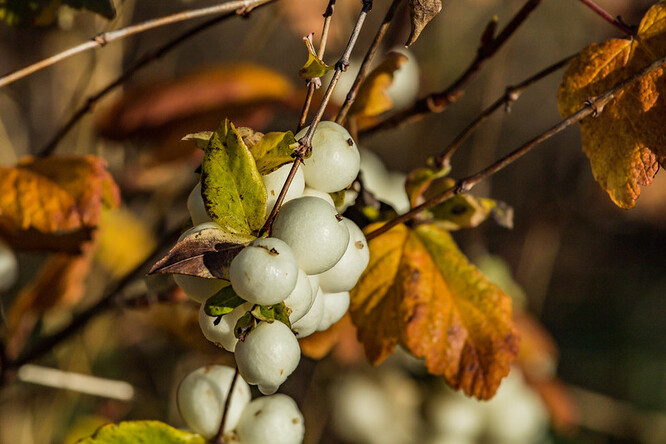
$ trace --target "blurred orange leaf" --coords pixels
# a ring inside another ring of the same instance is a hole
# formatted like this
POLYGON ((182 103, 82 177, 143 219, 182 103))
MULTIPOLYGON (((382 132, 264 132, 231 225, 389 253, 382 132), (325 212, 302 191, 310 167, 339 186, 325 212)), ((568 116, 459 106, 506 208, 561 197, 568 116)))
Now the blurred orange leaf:
MULTIPOLYGON (((423 224, 413 229, 399 225, 370 242, 370 263, 352 293, 351 314, 368 357, 373 364, 381 362, 400 344, 417 357, 423 359, 430 374, 442 374, 451 386, 479 399, 489 399, 494 395, 503 377, 508 374, 511 362, 517 357, 519 337, 512 320, 511 299, 496 286, 488 281, 461 253, 448 232, 433 225, 423 224)), ((376 225, 367 227, 370 232, 376 225)))
POLYGON ((299 340, 302 354, 312 359, 318 360, 323 358, 333 351, 335 358, 340 362, 351 364, 362 360, 363 356, 363 351, 356 337, 356 329, 353 324, 348 312, 341 319, 326 330, 317 332, 299 340))
POLYGON ((360 87, 357 97, 349 111, 349 115, 371 116, 376 116, 392 109, 393 103, 391 99, 386 92, 392 83, 394 74, 407 60, 407 56, 399 52, 391 51, 386 56, 382 63, 372 70, 360 87))
MULTIPOLYGON (((666 84, 663 67, 650 75, 644 77, 616 96, 604 109, 598 117, 588 117, 580 122, 582 136, 583 150, 590 160, 593 174, 596 180, 608 193, 615 204, 623 208, 632 208, 640 194, 640 186, 649 186, 658 170, 658 161, 666 156, 666 102, 664 95, 666 84)), ((637 35, 631 39, 612 39, 602 43, 589 45, 572 63, 564 76, 558 92, 559 111, 562 116, 567 117, 580 109, 585 100, 599 95, 623 80, 627 79, 654 61, 666 55, 666 2, 662 1, 651 7, 642 20, 637 35)))
POLYGON ((40 159, 29 157, 22 159, 14 168, 0 167, 0 232, 15 249, 50 249, 62 251, 77 251, 80 243, 90 238, 90 229, 95 228, 99 222, 103 206, 111 208, 118 205, 120 200, 119 191, 111 176, 106 169, 104 160, 94 156, 53 156, 48 158, 40 159))

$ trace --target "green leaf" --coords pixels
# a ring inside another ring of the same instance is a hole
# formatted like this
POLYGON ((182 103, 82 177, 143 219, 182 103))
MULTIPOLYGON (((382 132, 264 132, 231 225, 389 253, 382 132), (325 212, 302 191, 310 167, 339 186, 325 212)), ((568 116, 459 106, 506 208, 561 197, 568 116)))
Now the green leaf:
POLYGON ((288 316, 291 314, 291 309, 286 306, 283 301, 279 304, 269 306, 261 305, 256 305, 251 312, 252 316, 259 321, 263 321, 271 323, 275 321, 281 322, 291 328, 291 324, 288 316))
POLYGON ((116 14, 116 11, 114 6, 112 0, 63 0, 63 4, 65 4, 71 7, 79 9, 86 9, 90 11, 100 15, 108 19, 114 18, 116 14))
POLYGON ((329 66, 318 57, 310 39, 307 36, 302 39, 305 41, 308 52, 308 59, 304 66, 299 71, 299 75, 303 78, 316 78, 324 76, 329 71, 335 67, 329 66))
POLYGON ((266 208, 267 193, 253 157, 232 123, 227 119, 220 126, 211 137, 205 150, 202 166, 202 195, 206 209, 213 220, 225 229, 234 233, 249 234, 258 229, 263 225, 266 208))
POLYGON ((339 207, 343 205, 345 201, 346 190, 341 190, 336 192, 330 193, 329 194, 333 200, 334 203, 336 207, 339 207))
POLYGON ((430 211, 436 222, 439 227, 448 230, 456 230, 462 228, 469 228, 477 226, 491 216, 498 224, 507 228, 513 228, 513 209, 508 205, 502 202, 487 198, 479 198, 466 194, 459 194, 434 207, 430 211))
POLYGON ((294 135, 290 130, 286 132, 273 132, 265 134, 260 140, 250 147, 250 151, 255 159, 260 174, 264 175, 274 171, 284 165, 294 161, 293 153, 296 142, 294 135))
POLYGON ((137 444, 141 443, 162 444, 206 444, 205 438, 197 434, 192 433, 179 430, 159 421, 127 421, 116 424, 109 424, 102 427, 91 437, 78 441, 78 444, 137 444))
POLYGON ((115 16, 115 9, 111 0, 4 0, 0 0, 0 19, 13 26, 43 26, 50 25, 56 18, 58 9, 62 4, 79 9, 86 9, 110 19, 115 16))
POLYGON ((231 286, 227 286, 206 300, 204 308, 205 313, 210 316, 222 316, 229 313, 239 306, 246 302, 245 300, 238 296, 231 286))
POLYGON ((249 312, 239 318, 235 326, 234 330, 234 334, 237 339, 244 341, 245 337, 249 334, 256 325, 256 318, 249 312))

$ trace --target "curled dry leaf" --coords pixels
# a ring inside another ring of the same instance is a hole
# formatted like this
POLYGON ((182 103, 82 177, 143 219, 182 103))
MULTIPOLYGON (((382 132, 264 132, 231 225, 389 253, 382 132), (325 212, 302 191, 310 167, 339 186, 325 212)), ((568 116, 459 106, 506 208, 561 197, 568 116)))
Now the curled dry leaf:
POLYGON ((14 168, 0 167, 0 234, 16 249, 36 249, 77 252, 82 241, 90 239, 90 231, 99 224, 103 208, 113 208, 119 205, 120 199, 119 190, 112 177, 105 168, 106 164, 103 159, 93 156, 53 156, 41 159, 30 157, 22 159, 14 168))
MULTIPOLYGON (((417 357, 424 358, 427 369, 432 374, 443 375, 450 385, 480 399, 489 399, 494 395, 501 381, 509 372, 511 362, 517 357, 519 337, 513 324, 510 298, 481 274, 460 252, 448 232, 433 225, 424 224, 412 229, 400 224, 369 243, 371 255, 369 264, 352 293, 350 311, 369 360, 375 364, 381 362, 400 344, 417 357)), ((372 231, 378 225, 370 225, 366 230, 372 231)))
POLYGON ((408 60, 407 56, 398 52, 393 51, 388 53, 382 63, 372 70, 360 87, 357 97, 349 111, 349 116, 358 116, 371 117, 376 116, 392 109, 393 103, 391 99, 386 92, 393 82, 394 73, 408 60))
POLYGON ((329 71, 333 69, 333 67, 328 65, 318 57, 317 53, 313 46, 310 36, 303 38, 308 52, 308 58, 305 64, 299 71, 299 75, 303 78, 309 79, 312 78, 318 78, 324 76, 329 71))
MULTIPOLYGON (((622 208, 632 208, 640 194, 640 186, 649 186, 658 170, 658 161, 666 156, 666 78, 662 67, 649 76, 645 76, 615 97, 597 117, 588 117, 580 122, 583 150, 590 160, 593 175, 602 188, 607 191, 614 203, 622 208)), ((584 49, 565 73, 558 92, 559 112, 566 118, 581 108, 587 99, 597 96, 633 75, 659 58, 666 56, 666 2, 662 1, 651 7, 642 20, 637 35, 631 39, 614 39, 598 44, 593 44, 584 49)))
POLYGON ((412 45, 418 38, 425 27, 442 9, 442 4, 441 0, 409 0, 409 4, 411 20, 411 32, 405 45, 407 47, 412 45))
POLYGON ((228 271, 232 259, 255 237, 229 233, 220 229, 208 228, 189 235, 175 245, 166 256, 156 263, 148 274, 170 273, 191 275, 206 278, 229 279, 228 271))

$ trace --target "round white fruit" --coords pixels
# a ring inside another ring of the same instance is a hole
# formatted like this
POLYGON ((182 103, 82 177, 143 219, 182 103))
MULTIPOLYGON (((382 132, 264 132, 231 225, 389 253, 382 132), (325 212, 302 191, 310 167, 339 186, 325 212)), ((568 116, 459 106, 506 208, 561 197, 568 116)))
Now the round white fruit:
POLYGON ((234 352, 238 339, 235 337, 234 330, 237 320, 253 307, 251 303, 246 303, 236 308, 229 313, 222 316, 210 316, 206 314, 204 308, 206 303, 202 303, 199 312, 199 324, 203 334, 210 341, 230 352, 234 352))
POLYGON ((293 399, 283 394, 276 395, 260 397, 250 402, 242 413, 237 429, 239 439, 242 444, 301 444, 304 437, 304 418, 293 399))
POLYGON ((292 324, 292 329, 299 339, 309 336, 316 331, 323 317, 325 307, 321 289, 319 287, 312 305, 309 311, 300 319, 292 324))
POLYGON ((323 331, 328 329, 332 325, 341 319, 348 310, 350 303, 350 295, 348 291, 333 293, 323 293, 321 294, 324 304, 324 308, 322 318, 317 328, 318 331, 323 331))
POLYGON ((349 231, 336 210, 323 200, 315 197, 308 196, 295 199, 285 204, 279 211, 272 228, 272 236, 281 239, 291 247, 298 262, 298 266, 308 274, 319 274, 333 267, 343 255, 347 247, 349 236, 349 231))
POLYGON ((319 290, 319 276, 320 275, 317 274, 313 275, 308 275, 308 280, 309 278, 311 288, 312 290, 313 300, 319 290))
POLYGON ((310 309, 314 300, 311 284, 307 274, 302 270, 299 269, 297 282, 294 289, 284 301, 285 305, 291 310, 289 317, 291 323, 295 322, 302 318, 310 309))
POLYGON ((310 196, 317 197, 324 200, 330 204, 331 206, 335 207, 335 204, 333 199, 329 193, 323 192, 310 187, 306 187, 303 191, 302 196, 310 196))
POLYGON ((232 260, 229 271, 230 279, 234 291, 242 298, 253 303, 263 305, 270 305, 282 302, 294 289, 297 281, 299 269, 294 255, 290 247, 282 240, 275 238, 257 239, 244 249, 232 260))
POLYGON ((237 343, 235 351, 235 357, 240 373, 249 384, 257 385, 262 394, 273 394, 286 379, 296 368, 300 360, 300 347, 296 338, 290 329, 283 322, 275 321, 271 323, 261 322, 246 336, 244 341, 237 343))
MULTIPOLYGON (((327 121, 321 121, 317 127, 312 139, 312 155, 303 161, 303 168, 306 185, 324 192, 335 192, 346 188, 352 183, 358 174, 360 163, 360 156, 355 142, 345 128, 335 122, 327 121)), ((297 141, 304 136, 310 127, 305 127, 295 137, 297 141)))
POLYGON ((420 75, 418 63, 413 53, 407 49, 398 47, 391 50, 406 55, 407 59, 393 75, 393 80, 386 93, 393 102, 393 109, 401 109, 412 104, 418 98, 419 88, 419 75, 420 75))
POLYGON ((369 249, 364 235, 360 228, 350 220, 344 217, 343 221, 347 227, 350 233, 350 239, 346 251, 340 260, 330 269, 319 275, 319 284, 324 292, 333 293, 348 291, 352 289, 367 266, 369 261, 369 249))
POLYGON ((434 428, 438 431, 440 435, 445 435, 464 440, 476 441, 477 437, 482 434, 485 420, 483 409, 479 401, 466 397, 458 392, 434 395, 429 401, 426 413, 434 428))
MULTIPOLYGON (((236 370, 230 367, 217 365, 210 365, 196 370, 185 377, 178 388, 177 395, 177 401, 179 412, 187 424, 192 430, 208 439, 213 438, 216 434, 220 425, 226 399, 236 370)), ((250 401, 251 397, 250 388, 242 377, 238 377, 234 385, 225 424, 224 432, 228 432, 236 428, 244 409, 250 401)))
POLYGON ((18 277, 18 261, 12 249, 0 240, 0 291, 6 290, 12 286, 18 277))
POLYGON ((212 221, 205 207, 201 192, 201 184, 199 181, 193 189, 190 194, 187 201, 187 207, 191 217, 193 225, 197 225, 212 221))
MULTIPOLYGON (((267 202, 266 215, 270 214, 286 181, 293 164, 287 164, 266 175, 261 176, 267 192, 267 202)), ((290 185, 285 196, 283 203, 298 197, 303 193, 305 185, 303 170, 299 168, 296 173, 293 180, 290 185)))

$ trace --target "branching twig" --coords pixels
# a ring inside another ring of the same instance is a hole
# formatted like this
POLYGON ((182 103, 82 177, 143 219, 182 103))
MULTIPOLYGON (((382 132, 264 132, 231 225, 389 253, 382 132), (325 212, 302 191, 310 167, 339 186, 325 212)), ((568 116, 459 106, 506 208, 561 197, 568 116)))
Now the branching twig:
MULTIPOLYGON (((160 58, 180 45, 191 38, 221 22, 231 17, 238 15, 239 9, 236 9, 202 23, 179 35, 165 44, 154 50, 147 53, 126 70, 118 77, 98 92, 87 98, 84 104, 75 111, 69 119, 37 154, 39 156, 47 156, 51 154, 62 140, 69 132, 95 105, 98 101, 119 86, 123 84, 129 79, 138 71, 146 66, 153 61, 160 58)), ((255 9, 265 5, 276 0, 269 0, 254 7, 255 9)))
POLYGON ((362 0, 363 5, 356 23, 343 54, 335 66, 335 71, 317 111, 304 136, 298 141, 299 145, 295 153, 296 157, 286 181, 279 194, 275 204, 271 212, 264 225, 259 232, 259 236, 270 231, 273 222, 283 201, 289 187, 304 157, 311 149, 312 138, 317 126, 322 118, 331 96, 337 84, 342 73, 347 70, 351 53, 355 45, 368 12, 372 9, 373 0, 362 0))
POLYGON ((367 240, 373 239, 397 225, 410 220, 423 211, 433 207, 449 199, 455 195, 469 191, 477 184, 483 180, 501 170, 530 151, 544 141, 572 125, 591 115, 595 117, 602 112, 605 106, 620 92, 643 77, 666 66, 666 56, 654 62, 629 78, 617 84, 611 89, 596 97, 589 99, 581 109, 544 132, 479 172, 463 179, 457 180, 455 185, 429 200, 413 208, 408 212, 393 219, 367 235, 367 240))
MULTIPOLYGON (((323 60, 326 48, 330 26, 335 7, 336 0, 329 0, 328 5, 323 15, 324 21, 318 54, 319 59, 323 60)), ((302 110, 297 129, 298 132, 304 127, 314 93, 320 83, 320 79, 309 79, 307 83, 308 89, 302 110)))
POLYGON ((224 431, 233 392, 235 385, 239 375, 239 370, 236 368, 225 401, 223 409, 222 416, 219 428, 216 436, 213 442, 217 444, 225 444, 224 431))
POLYGON ((353 85, 348 93, 342 106, 341 107, 335 120, 337 124, 342 124, 355 99, 361 84, 365 78, 381 42, 383 39, 394 17, 396 11, 402 0, 393 0, 377 32, 371 45, 367 51, 353 85))
POLYGON ((626 34, 630 36, 636 36, 636 31, 628 26, 624 23, 618 18, 613 17, 606 11, 598 5, 592 0, 578 0, 582 3, 588 7, 611 24, 626 34))
POLYGON ((554 72, 567 65, 576 55, 572 55, 561 60, 555 63, 515 85, 507 87, 504 94, 488 107, 461 132, 441 153, 434 158, 434 165, 438 168, 442 168, 449 165, 451 157, 467 138, 491 115, 497 110, 503 106, 507 108, 518 99, 525 89, 554 72))
POLYGON ((494 37, 494 28, 497 24, 494 20, 490 22, 482 34, 481 43, 474 59, 469 66, 453 84, 443 91, 438 93, 433 93, 419 100, 412 106, 382 121, 371 127, 361 131, 361 135, 368 135, 380 131, 396 127, 403 124, 418 121, 428 114, 442 112, 448 105, 457 101, 464 95, 464 91, 467 86, 479 73, 486 63, 508 40, 524 22, 535 8, 540 4, 542 0, 528 0, 498 35, 494 37))
POLYGON ((120 29, 99 34, 86 42, 26 67, 0 77, 0 88, 40 70, 73 56, 91 49, 100 48, 111 42, 163 26, 187 20, 233 11, 244 14, 261 5, 275 0, 237 0, 209 7, 185 11, 156 19, 133 25, 120 29))

